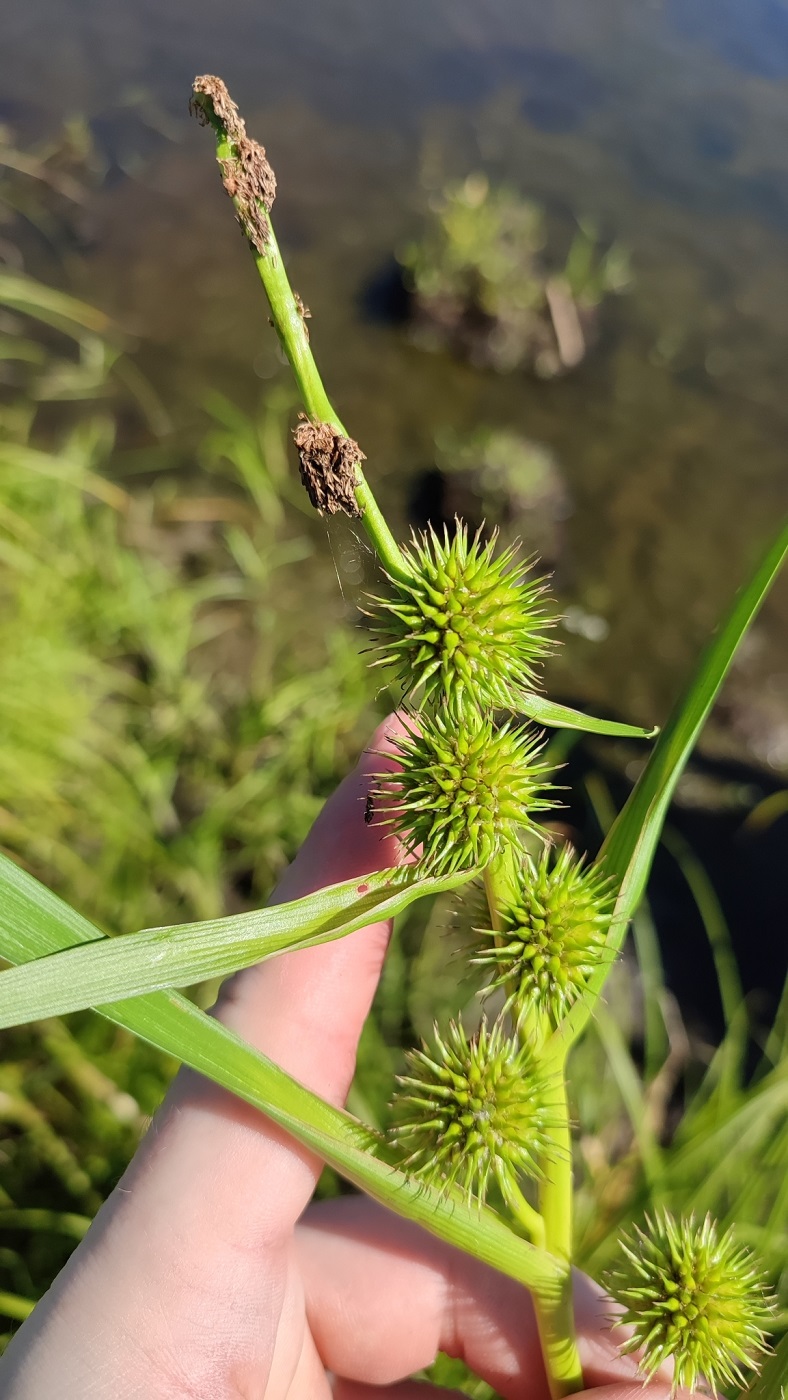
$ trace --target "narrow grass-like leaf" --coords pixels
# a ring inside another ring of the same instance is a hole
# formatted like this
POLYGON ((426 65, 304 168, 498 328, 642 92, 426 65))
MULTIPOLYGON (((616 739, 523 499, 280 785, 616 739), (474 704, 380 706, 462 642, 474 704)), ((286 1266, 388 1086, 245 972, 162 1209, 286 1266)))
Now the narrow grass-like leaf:
MULTIPOLYGON (((632 932, 640 975, 644 1014, 643 1078, 647 1084, 654 1079, 669 1053, 669 1039, 664 1012, 665 987, 660 945, 648 903, 644 899, 632 917, 632 932)), ((584 780, 584 786, 602 834, 606 836, 612 827, 617 814, 608 785, 600 773, 590 772, 584 780)))
MULTIPOLYGON (((359 1188, 395 1212, 412 1219, 432 1233, 524 1284, 545 1300, 556 1302, 564 1288, 565 1270, 558 1260, 515 1236, 492 1210, 469 1205, 457 1191, 442 1193, 410 1178, 373 1155, 380 1141, 372 1131, 345 1112, 330 1106, 177 992, 161 991, 103 1006, 100 1014, 198 1071, 255 1106, 359 1188)), ((0 856, 0 956, 18 964, 81 943, 94 943, 104 937, 97 928, 7 858, 0 856)))
POLYGON ((112 324, 106 314, 63 292, 20 274, 3 271, 0 275, 0 304, 33 317, 78 339, 85 330, 100 334, 106 333, 112 324))
POLYGON ((567 729, 619 738, 652 739, 659 733, 657 726, 649 729, 624 723, 597 718, 552 701, 538 693, 526 693, 519 698, 518 711, 540 725, 550 728, 567 729))
POLYGON ((3 446, 3 466, 24 474, 29 473, 51 479, 59 485, 65 483, 90 494, 118 511, 125 511, 131 502, 127 492, 102 476, 87 469, 79 462, 71 460, 63 454, 55 455, 24 444, 5 442, 3 446))
POLYGON ((468 871, 438 879, 424 877, 414 865, 374 873, 329 887, 295 901, 216 920, 157 928, 64 950, 0 973, 0 1029, 170 987, 179 987, 228 974, 290 949, 311 947, 345 936, 376 921, 396 916, 415 899, 448 891, 470 878, 468 871))
POLYGON ((741 1400, 784 1400, 788 1392, 788 1333, 766 1362, 761 1373, 757 1376, 743 1396, 741 1400))
MULTIPOLYGON (((705 651, 685 693, 677 703, 622 811, 617 817, 599 853, 606 872, 618 886, 618 896, 608 941, 609 950, 613 955, 621 948, 629 921, 643 894, 670 801, 687 761, 715 701, 738 646, 759 609, 788 553, 788 523, 765 553, 749 582, 738 593, 728 616, 705 651)), ((590 980, 584 996, 577 1001, 554 1036, 556 1051, 570 1045, 584 1029, 610 968, 611 959, 604 959, 590 980)))
POLYGON ((30 1315, 35 1305, 35 1300, 28 1299, 8 1292, 0 1292, 0 1314, 14 1320, 23 1321, 30 1315))
POLYGON ((631 1123, 639 1151, 645 1178, 652 1193, 660 1188, 662 1174, 662 1155, 649 1121, 644 1085, 620 1024, 604 1005, 600 1003, 595 1012, 595 1027, 631 1123))
POLYGON ((713 957, 726 1031, 723 1043, 716 1058, 720 1063, 720 1090, 725 1093, 733 1088, 739 1075, 745 1072, 745 1053, 749 1030, 749 1018, 730 931, 718 897, 707 871, 687 841, 678 832, 668 828, 663 835, 663 844, 675 859, 688 885, 704 927, 713 957))
POLYGON ((688 842, 679 832, 668 828, 664 833, 663 844, 675 859, 689 887, 705 930, 713 957, 726 1029, 730 1028, 742 1007, 744 993, 730 931, 721 904, 708 873, 688 842))
POLYGON ((81 1241, 91 1224, 89 1217, 71 1212, 64 1212, 35 1207, 17 1208, 16 1207, 0 1208, 0 1231, 9 1230, 43 1231, 67 1236, 81 1241))

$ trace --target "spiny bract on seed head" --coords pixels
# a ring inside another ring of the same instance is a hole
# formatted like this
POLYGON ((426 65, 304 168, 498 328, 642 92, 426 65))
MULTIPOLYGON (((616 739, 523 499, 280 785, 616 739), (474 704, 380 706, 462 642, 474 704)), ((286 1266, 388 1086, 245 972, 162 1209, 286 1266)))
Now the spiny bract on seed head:
POLYGON ((411 579, 390 579, 392 592, 389 598, 373 598, 371 612, 380 641, 378 665, 392 665, 407 693, 421 691, 425 699, 443 693, 458 710, 471 703, 481 709, 517 708, 521 693, 536 683, 534 668, 550 648, 544 634, 550 623, 542 608, 543 584, 528 578, 530 563, 516 559, 516 546, 494 557, 495 537, 483 544, 479 531, 470 541, 466 527, 459 522, 451 539, 445 529, 443 541, 432 528, 419 537, 414 534, 411 547, 403 551, 411 579))
POLYGON ((744 1368, 756 1369, 767 1344, 765 1331, 774 1309, 762 1274, 747 1249, 737 1244, 731 1230, 722 1234, 708 1215, 699 1226, 693 1217, 679 1221, 660 1211, 643 1231, 636 1227, 632 1236, 622 1241, 624 1260, 605 1282, 612 1296, 624 1309, 620 1321, 633 1327, 633 1335, 624 1345, 624 1351, 643 1350, 642 1370, 648 1378, 667 1360, 673 1359, 673 1392, 680 1388, 692 1390, 704 1379, 715 1393, 721 1385, 744 1385, 744 1368))
POLYGON ((496 1181, 507 1198, 518 1189, 518 1177, 539 1175, 539 1156, 550 1149, 553 1116, 549 1107, 548 1085, 531 1048, 512 1037, 499 1022, 490 1027, 484 1020, 471 1040, 460 1023, 451 1022, 443 1038, 435 1028, 435 1048, 408 1051, 408 1072, 398 1080, 400 1087, 394 1105, 399 1121, 392 1134, 394 1142, 406 1155, 403 1166, 436 1187, 458 1186, 470 1197, 484 1201, 492 1181, 496 1181))
POLYGON ((471 709, 460 719, 446 708, 432 716, 421 714, 418 728, 395 740, 399 769, 379 776, 380 791, 387 801, 388 819, 411 851, 422 846, 425 869, 439 875, 488 863, 506 840, 517 841, 519 829, 533 827, 532 813, 551 804, 538 792, 544 788, 543 776, 549 769, 535 761, 541 740, 531 732, 508 724, 497 729, 491 719, 471 709))
POLYGON ((505 986, 510 990, 507 1005, 518 1017, 535 1008, 547 1012, 556 1026, 581 993, 603 954, 613 899, 610 885, 599 868, 584 866, 571 847, 566 845, 556 858, 548 847, 537 861, 527 854, 521 868, 517 896, 510 903, 502 902, 499 909, 500 928, 476 930, 486 943, 471 959, 491 973, 490 988, 505 986))

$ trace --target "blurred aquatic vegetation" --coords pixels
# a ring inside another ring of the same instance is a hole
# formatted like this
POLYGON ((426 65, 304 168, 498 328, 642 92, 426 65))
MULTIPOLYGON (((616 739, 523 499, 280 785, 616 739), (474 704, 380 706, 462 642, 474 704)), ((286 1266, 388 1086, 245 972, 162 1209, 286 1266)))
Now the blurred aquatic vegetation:
POLYGON ((462 182, 447 185, 432 206, 432 219, 422 238, 406 246, 398 256, 410 299, 411 334, 416 343, 428 349, 446 348, 475 365, 506 373, 524 367, 544 379, 564 374, 580 364, 598 335, 599 306, 608 295, 625 292, 632 283, 628 255, 618 243, 603 250, 594 224, 581 219, 563 266, 551 267, 546 216, 541 206, 505 186, 491 186, 486 174, 473 173, 462 182))
POLYGON ((537 552, 544 568, 556 563, 563 548, 563 523, 573 511, 569 490, 556 456, 549 448, 512 429, 483 426, 463 436, 450 428, 439 431, 435 439, 435 478, 430 477, 431 501, 423 500, 417 523, 423 527, 429 519, 437 528, 459 516, 473 528, 498 529, 506 542, 518 540, 527 552, 537 552))
POLYGON ((59 251, 83 245, 89 237, 88 205, 90 190, 102 173, 102 166, 88 122, 79 116, 65 122, 57 135, 30 149, 21 149, 10 126, 0 125, 0 261, 18 270, 24 265, 22 228, 27 234, 32 228, 49 248, 59 251))
POLYGON ((158 437, 170 429, 169 417, 157 392, 140 370, 133 356, 134 344, 104 312, 32 275, 27 265, 32 248, 37 264, 60 260, 65 250, 82 250, 90 238, 89 198, 104 174, 104 165, 87 122, 77 118, 65 123, 60 136, 30 151, 17 149, 11 129, 0 126, 0 392, 6 400, 15 391, 36 404, 111 398, 118 390, 133 400, 148 429, 158 437))

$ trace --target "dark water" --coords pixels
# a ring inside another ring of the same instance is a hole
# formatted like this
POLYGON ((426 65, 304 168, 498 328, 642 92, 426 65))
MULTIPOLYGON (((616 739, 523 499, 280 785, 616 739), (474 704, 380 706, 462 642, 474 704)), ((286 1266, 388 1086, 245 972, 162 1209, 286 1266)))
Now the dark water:
MULTIPOLYGON (((107 170, 91 206, 90 245, 68 275, 144 339, 147 367, 184 418, 212 382, 252 404, 262 384, 282 375, 252 265, 219 191, 209 138, 185 115, 192 76, 205 71, 221 73, 275 166, 281 190, 274 215, 296 286, 312 309, 312 343, 342 417, 368 454, 370 475, 401 508, 414 474, 431 466, 435 431, 489 424, 513 428, 551 447, 562 467, 574 505, 558 581, 562 603, 594 619, 593 640, 573 634, 553 670, 556 689, 645 722, 661 719, 705 638, 788 503, 786 362, 788 354, 788 6, 783 0, 484 0, 332 0, 223 0, 29 0, 7 11, 0 60, 0 113, 29 137, 52 131, 71 113, 88 116, 107 170), (631 249, 636 289, 611 310, 600 347, 573 377, 545 385, 517 375, 497 378, 413 349, 398 328, 366 315, 364 291, 402 242, 420 228, 429 188, 480 167, 546 203, 558 238, 568 237, 572 214, 587 214, 631 249)), ((726 733, 778 772, 788 771, 788 578, 781 579, 726 694, 726 733)))

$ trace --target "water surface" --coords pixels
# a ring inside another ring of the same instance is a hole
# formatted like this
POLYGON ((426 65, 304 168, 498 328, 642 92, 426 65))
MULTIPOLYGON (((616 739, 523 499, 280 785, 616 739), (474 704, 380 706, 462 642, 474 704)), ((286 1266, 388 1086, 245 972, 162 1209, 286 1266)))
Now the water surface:
MULTIPOLYGON (((436 430, 470 431, 482 423, 515 428, 554 450, 575 505, 556 583, 563 604, 601 621, 590 638, 571 634, 552 674, 557 689, 641 721, 661 720, 701 645, 786 507, 788 285, 788 6, 777 0, 475 0, 401 0, 395 7, 364 0, 290 0, 286 3, 190 0, 29 0, 6 15, 0 67, 0 112, 29 139, 54 130, 72 113, 89 117, 106 171, 92 201, 89 248, 64 264, 63 274, 142 338, 144 362, 183 425, 209 385, 217 384, 247 405, 282 372, 251 262, 224 204, 207 134, 190 124, 186 110, 191 78, 200 71, 221 73, 275 166, 281 188, 274 215, 296 286, 312 310, 312 341, 332 396, 369 458, 369 474, 403 517, 410 481, 431 464, 436 430), (371 317, 364 290, 422 222, 429 189, 480 167, 545 202, 558 246, 569 238, 574 214, 588 215, 631 250, 636 289, 611 309, 599 348, 573 377, 544 385, 521 375, 498 378, 412 348, 399 327, 371 317)), ((776 587, 726 697, 725 734, 779 771, 788 770, 788 578, 776 587)))

